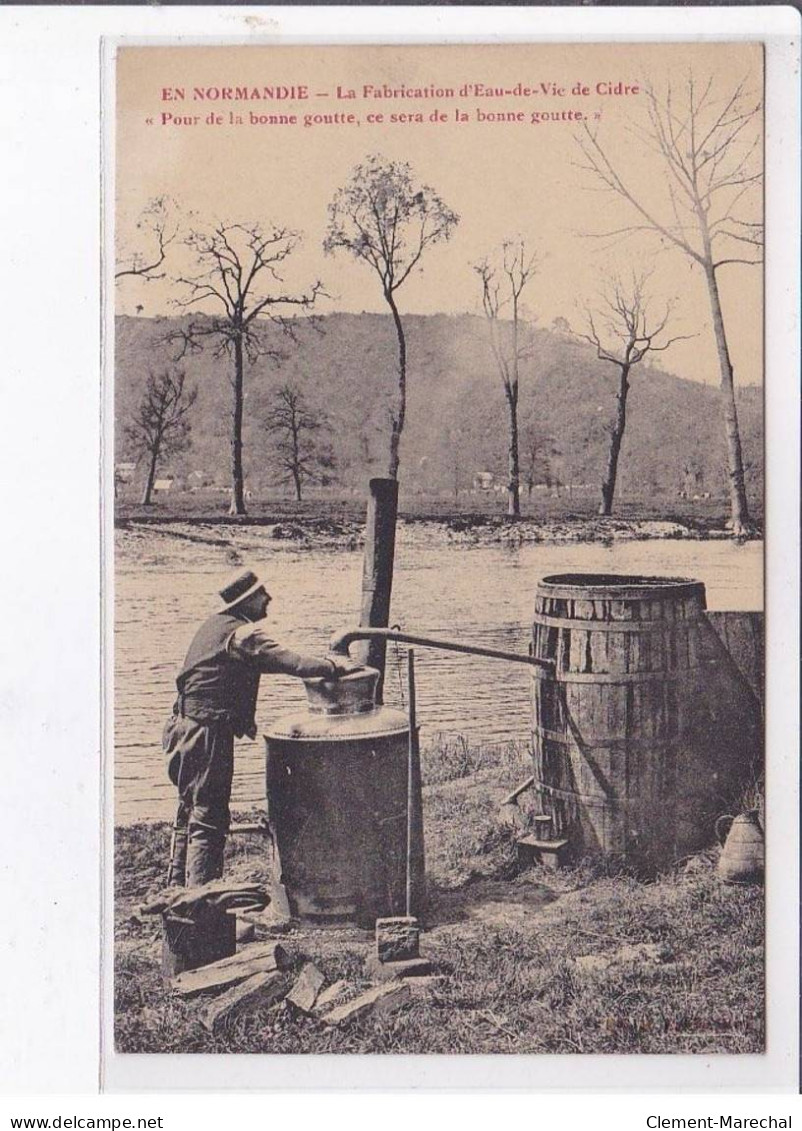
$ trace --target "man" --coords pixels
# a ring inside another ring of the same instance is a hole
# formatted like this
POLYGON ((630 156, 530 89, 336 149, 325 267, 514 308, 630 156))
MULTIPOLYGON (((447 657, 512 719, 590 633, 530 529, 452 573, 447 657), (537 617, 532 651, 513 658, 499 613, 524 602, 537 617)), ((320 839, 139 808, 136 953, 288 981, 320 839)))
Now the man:
POLYGON ((316 677, 334 679, 360 667, 354 660, 336 656, 318 658, 296 653, 277 644, 268 634, 265 617, 271 599, 263 584, 250 569, 238 573, 220 591, 223 607, 201 625, 190 645, 182 668, 176 679, 178 697, 164 730, 163 746, 168 759, 168 773, 180 796, 173 833, 168 883, 193 887, 222 876, 224 847, 230 822, 229 803, 232 783, 234 737, 256 736, 255 708, 262 673, 283 673, 303 678, 316 677))

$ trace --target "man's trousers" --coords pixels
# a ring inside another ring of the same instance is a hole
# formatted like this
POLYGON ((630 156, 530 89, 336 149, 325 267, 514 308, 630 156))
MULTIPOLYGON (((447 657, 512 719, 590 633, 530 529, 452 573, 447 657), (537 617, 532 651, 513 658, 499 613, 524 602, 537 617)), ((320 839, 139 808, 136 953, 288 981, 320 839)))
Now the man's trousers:
POLYGON ((167 721, 163 736, 163 747, 168 760, 168 775, 178 790, 179 800, 173 832, 168 883, 193 887, 221 877, 223 872, 223 854, 230 821, 229 805, 233 778, 234 736, 230 723, 225 722, 204 723, 175 714, 167 721))

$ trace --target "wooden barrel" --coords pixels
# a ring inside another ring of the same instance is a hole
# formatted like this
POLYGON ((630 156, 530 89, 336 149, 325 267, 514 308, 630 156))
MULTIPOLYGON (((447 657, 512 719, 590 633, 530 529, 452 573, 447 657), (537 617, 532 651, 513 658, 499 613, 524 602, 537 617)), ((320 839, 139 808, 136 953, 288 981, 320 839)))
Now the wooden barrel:
POLYGON ((553 839, 567 839, 575 855, 594 853, 620 858, 650 872, 712 843, 716 818, 734 803, 761 761, 761 728, 753 697, 745 696, 706 617, 704 584, 690 579, 607 575, 562 575, 544 578, 536 591, 533 631, 533 654, 554 661, 553 669, 533 669, 533 743, 535 787, 553 839))

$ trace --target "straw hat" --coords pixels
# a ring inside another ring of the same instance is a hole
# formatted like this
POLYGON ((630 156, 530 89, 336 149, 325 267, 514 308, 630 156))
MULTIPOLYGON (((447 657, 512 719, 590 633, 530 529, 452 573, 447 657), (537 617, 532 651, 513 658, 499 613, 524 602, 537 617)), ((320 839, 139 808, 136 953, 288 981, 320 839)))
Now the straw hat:
POLYGON ((223 603, 223 611, 227 611, 261 589, 266 587, 252 570, 246 569, 232 576, 224 586, 218 591, 223 603))

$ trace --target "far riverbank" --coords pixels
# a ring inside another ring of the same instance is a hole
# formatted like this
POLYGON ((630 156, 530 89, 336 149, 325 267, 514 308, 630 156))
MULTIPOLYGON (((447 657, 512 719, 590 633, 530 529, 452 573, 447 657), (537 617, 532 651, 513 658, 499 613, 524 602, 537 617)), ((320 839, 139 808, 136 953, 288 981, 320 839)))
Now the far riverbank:
MULTIPOLYGON (((410 546, 517 546, 592 543, 603 545, 636 540, 725 540, 731 538, 723 502, 714 500, 678 500, 670 509, 647 503, 623 503, 612 517, 600 517, 591 499, 548 498, 514 521, 490 507, 455 512, 428 500, 401 507, 398 522, 398 543, 410 546)), ((295 549, 359 549, 363 546, 365 505, 363 499, 315 499, 298 503, 287 500, 255 501, 244 516, 230 516, 198 498, 189 496, 163 501, 147 508, 129 503, 118 504, 114 523, 124 538, 146 533, 226 549, 252 534, 280 549, 282 544, 295 549)), ((759 524, 753 538, 761 538, 759 524)))

